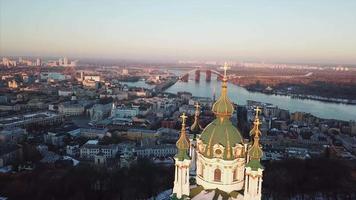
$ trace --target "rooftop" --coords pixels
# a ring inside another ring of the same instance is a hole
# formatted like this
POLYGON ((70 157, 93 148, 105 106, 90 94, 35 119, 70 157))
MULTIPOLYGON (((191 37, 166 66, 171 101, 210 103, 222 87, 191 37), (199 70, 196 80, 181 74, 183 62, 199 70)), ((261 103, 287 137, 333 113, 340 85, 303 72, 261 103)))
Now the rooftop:
POLYGON ((97 140, 89 140, 84 144, 96 145, 100 142, 97 140))

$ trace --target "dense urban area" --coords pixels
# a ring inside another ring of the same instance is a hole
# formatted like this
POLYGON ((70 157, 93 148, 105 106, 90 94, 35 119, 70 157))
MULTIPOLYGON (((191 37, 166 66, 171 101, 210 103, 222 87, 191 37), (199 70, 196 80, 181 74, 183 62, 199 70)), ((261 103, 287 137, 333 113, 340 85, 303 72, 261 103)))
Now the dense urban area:
MULTIPOLYGON (((168 70, 168 64, 116 63, 83 62, 65 57, 58 59, 22 58, 3 58, 0 64, 0 198, 19 199, 153 199, 162 192, 171 189, 174 177, 174 156, 177 152, 176 143, 181 125, 180 114, 187 113, 187 131, 192 139, 195 134, 190 130, 198 104, 201 110, 200 121, 202 129, 214 119, 211 108, 217 97, 200 97, 185 91, 170 94, 165 90, 180 81, 209 81, 212 73, 221 78, 220 62, 181 61, 170 65, 172 69, 186 69, 182 74, 175 74, 168 70), (130 84, 138 81, 147 83, 149 88, 130 84), (205 73, 205 80, 200 80, 200 73, 205 73), (193 80, 189 76, 188 72, 193 70, 193 80)), ((248 141, 256 106, 262 108, 261 142, 264 153, 262 160, 266 168, 265 172, 263 196, 267 199, 271 196, 275 199, 315 199, 319 197, 349 199, 356 199, 356 120, 344 121, 336 119, 323 119, 306 112, 291 112, 275 105, 250 99, 244 104, 234 105, 235 109, 231 121, 243 133, 243 137, 248 141)), ((244 63, 230 62, 229 82, 245 87, 250 91, 289 96, 297 98, 348 104, 356 104, 356 67, 284 64, 244 63)))

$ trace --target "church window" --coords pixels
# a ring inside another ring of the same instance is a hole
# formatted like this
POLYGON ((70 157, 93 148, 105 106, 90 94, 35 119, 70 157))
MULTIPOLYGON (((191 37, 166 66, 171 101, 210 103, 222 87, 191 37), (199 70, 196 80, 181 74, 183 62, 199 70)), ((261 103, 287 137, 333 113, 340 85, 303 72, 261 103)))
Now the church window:
POLYGON ((221 170, 219 169, 215 169, 214 174, 214 181, 219 182, 221 182, 221 170))

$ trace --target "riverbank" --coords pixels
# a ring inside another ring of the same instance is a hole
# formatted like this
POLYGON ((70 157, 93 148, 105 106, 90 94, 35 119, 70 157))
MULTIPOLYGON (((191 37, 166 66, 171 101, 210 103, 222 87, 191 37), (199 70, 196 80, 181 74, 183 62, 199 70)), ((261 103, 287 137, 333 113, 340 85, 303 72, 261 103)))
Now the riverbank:
POLYGON ((263 90, 250 87, 242 87, 244 88, 250 92, 262 93, 268 95, 277 95, 286 96, 290 97, 294 99, 304 99, 313 100, 331 103, 338 103, 345 104, 356 105, 356 99, 352 99, 334 98, 325 97, 314 95, 298 94, 294 94, 289 92, 281 91, 272 91, 267 89, 263 89, 263 90))
POLYGON ((176 77, 172 77, 167 80, 161 83, 156 85, 153 90, 158 93, 159 93, 167 89, 173 85, 178 81, 178 78, 176 77))

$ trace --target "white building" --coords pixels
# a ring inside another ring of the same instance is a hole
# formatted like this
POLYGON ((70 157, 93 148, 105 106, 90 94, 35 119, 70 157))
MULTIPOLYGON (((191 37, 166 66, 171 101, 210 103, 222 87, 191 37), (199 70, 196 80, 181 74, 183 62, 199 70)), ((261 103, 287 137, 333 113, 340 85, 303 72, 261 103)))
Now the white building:
POLYGON ((108 103, 110 104, 94 104, 92 108, 88 109, 89 114, 92 121, 99 121, 104 119, 105 118, 109 117, 111 112, 112 106, 112 104, 108 103))
POLYGON ((76 157, 79 156, 80 151, 78 150, 80 150, 79 145, 75 144, 77 145, 67 145, 66 148, 66 153, 67 155, 76 157))
POLYGON ((65 134, 61 133, 48 132, 47 134, 44 134, 44 143, 46 144, 50 144, 55 146, 59 146, 59 147, 64 145, 64 142, 65 134))
POLYGON ((85 109, 84 105, 78 103, 74 100, 71 101, 62 103, 58 106, 58 112, 66 116, 78 116, 83 114, 85 110, 85 109))
POLYGON ((128 69, 122 69, 122 75, 126 75, 124 76, 129 75, 129 73, 128 69))
POLYGON ((41 66, 42 64, 42 62, 40 58, 37 58, 36 61, 36 66, 41 66))
POLYGON ((113 103, 112 105, 111 116, 113 118, 131 118, 137 116, 139 113, 139 106, 131 106, 129 107, 122 105, 118 107, 113 103))
POLYGON ((98 75, 85 75, 84 78, 84 80, 90 80, 94 81, 99 82, 101 81, 101 77, 98 75))
POLYGON ((177 149, 175 145, 171 145, 167 144, 166 145, 162 145, 146 146, 138 148, 134 150, 136 153, 138 157, 164 157, 173 156, 177 153, 177 149))
POLYGON ((41 112, 39 113, 35 113, 23 115, 19 115, 5 118, 0 118, 0 128, 21 127, 25 127, 29 125, 37 125, 35 124, 42 125, 49 125, 58 124, 64 121, 63 116, 54 113, 48 112, 41 112))
POLYGON ((89 140, 81 147, 80 148, 80 157, 84 159, 94 159, 95 155, 99 154, 101 151, 105 157, 108 158, 113 158, 117 155, 118 151, 118 146, 116 145, 110 144, 112 145, 100 145, 98 144, 98 140, 89 140))

